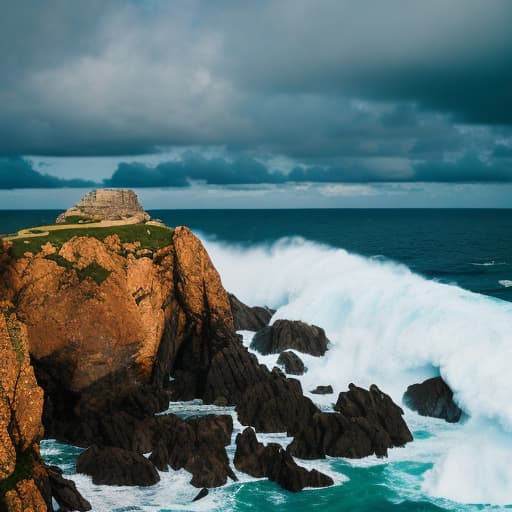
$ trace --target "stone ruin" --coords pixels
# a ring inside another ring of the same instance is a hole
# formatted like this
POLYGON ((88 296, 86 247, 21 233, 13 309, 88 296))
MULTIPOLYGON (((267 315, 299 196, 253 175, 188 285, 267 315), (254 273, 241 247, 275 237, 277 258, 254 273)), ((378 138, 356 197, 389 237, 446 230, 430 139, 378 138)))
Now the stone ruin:
POLYGON ((114 221, 128 219, 138 219, 140 223, 148 221, 152 218, 143 210, 134 191, 130 190, 112 189, 100 189, 87 193, 82 200, 74 206, 58 216, 56 223, 66 223, 70 217, 78 217, 77 223, 96 221, 114 221))

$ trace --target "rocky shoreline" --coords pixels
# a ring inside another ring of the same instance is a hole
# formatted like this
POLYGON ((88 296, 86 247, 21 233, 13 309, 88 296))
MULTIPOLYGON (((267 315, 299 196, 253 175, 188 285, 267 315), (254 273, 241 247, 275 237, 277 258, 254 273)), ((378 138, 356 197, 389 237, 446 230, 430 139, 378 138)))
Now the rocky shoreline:
MULTIPOLYGON (((234 406, 240 423, 248 427, 236 437, 235 469, 259 477, 266 477, 290 491, 333 485, 329 476, 299 467, 292 457, 315 460, 328 456, 358 458, 373 454, 384 458, 388 450, 414 440, 403 418, 403 410, 375 385, 368 390, 350 384, 348 391, 339 393, 332 412, 321 411, 304 393, 299 381, 288 376, 307 371, 296 351, 322 358, 329 346, 323 328, 280 319, 269 326, 273 311, 263 307, 248 307, 224 289, 220 277, 201 243, 186 227, 178 227, 169 234, 169 245, 142 253, 136 244, 123 242, 116 234, 103 238, 76 235, 57 247, 48 242, 37 252, 15 257, 7 241, 0 247, 0 293, 3 303, 0 324, 2 363, 0 370, 0 474, 4 481, 0 500, 6 510, 53 510, 52 496, 64 510, 90 510, 90 506, 71 483, 63 479, 58 469, 46 466, 39 456, 38 443, 43 436, 86 448, 77 461, 77 471, 90 475, 94 483, 110 485, 152 485, 159 480, 158 471, 185 469, 191 474, 191 484, 200 489, 218 487, 237 479, 226 453, 233 431, 232 416, 210 415, 183 420, 174 414, 160 414, 174 401, 200 399, 207 404, 234 406), (263 353, 279 353, 283 369, 266 367, 242 344, 236 330, 258 330, 252 346, 263 353), (287 448, 259 443, 254 432, 285 432, 294 439, 287 448), (29 465, 23 472, 18 468, 28 452, 29 465), (82 275, 91 267, 102 275, 82 275)), ((332 393, 329 382, 314 392, 332 393)))

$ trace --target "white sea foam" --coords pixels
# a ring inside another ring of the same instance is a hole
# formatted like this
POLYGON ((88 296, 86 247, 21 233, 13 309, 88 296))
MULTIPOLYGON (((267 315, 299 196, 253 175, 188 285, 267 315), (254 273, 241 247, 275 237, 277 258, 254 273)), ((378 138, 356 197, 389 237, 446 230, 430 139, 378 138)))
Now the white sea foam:
MULTIPOLYGON (((246 248, 226 245, 216 241, 205 241, 208 250, 222 277, 224 286, 250 305, 266 305, 278 308, 274 318, 300 319, 324 327, 332 344, 324 358, 301 356, 309 370, 301 379, 305 390, 311 390, 319 384, 332 384, 336 393, 347 388, 349 381, 365 386, 375 382, 399 401, 406 386, 439 372, 454 391, 456 400, 472 419, 463 427, 457 427, 456 435, 442 452, 432 453, 433 470, 426 475, 424 489, 434 496, 440 496, 466 503, 512 503, 512 472, 509 468, 512 455, 512 400, 512 379, 509 368, 512 357, 512 304, 420 277, 401 265, 365 258, 298 238, 282 240, 272 245, 246 248), (486 435, 485 442, 476 442, 475 431, 486 435), (483 479, 481 472, 485 470, 493 477, 483 479)), ((267 364, 274 364, 269 355, 267 364)), ((327 402, 332 396, 319 399, 327 402)))
POLYGON ((507 287, 512 287, 512 280, 500 280, 499 283, 501 285, 504 287, 509 288, 507 287))

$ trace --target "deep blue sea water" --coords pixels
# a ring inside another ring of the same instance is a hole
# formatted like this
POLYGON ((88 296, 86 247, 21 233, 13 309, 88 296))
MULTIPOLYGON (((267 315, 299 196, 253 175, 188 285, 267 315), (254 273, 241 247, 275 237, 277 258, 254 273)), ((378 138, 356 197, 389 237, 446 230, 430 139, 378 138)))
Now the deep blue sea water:
MULTIPOLYGON (((388 459, 298 461, 334 476, 335 487, 288 494, 271 482, 254 480, 239 474, 241 481, 212 492, 204 501, 189 504, 197 491, 188 484, 189 477, 184 471, 163 473, 161 483, 149 489, 94 487, 88 477, 74 474, 74 462, 80 450, 51 441, 43 442, 43 453, 50 462, 61 465, 74 479, 97 511, 229 510, 234 511, 298 510, 384 512, 459 510, 463 511, 511 509, 512 497, 512 375, 509 368, 512 357, 512 210, 162 210, 149 212, 169 225, 187 225, 202 238, 226 286, 249 304, 266 304, 279 309, 275 317, 301 319, 324 326, 332 344, 325 358, 302 357, 309 370, 301 380, 306 392, 317 384, 332 383, 337 394, 352 381, 365 386, 375 382, 399 401, 406 385, 440 373, 453 387, 458 401, 472 418, 462 426, 422 417, 406 410, 406 419, 416 440, 405 448, 391 450, 388 459)), ((25 227, 52 223, 59 211, 0 211, 0 233, 10 233, 25 227)), ((170 411, 184 415, 212 412, 212 407, 195 403, 170 405, 170 411)), ((309 395, 321 407, 329 411, 333 398, 309 395)), ((283 436, 260 436, 263 441, 288 442, 283 436)), ((276 359, 268 355, 259 360, 272 367, 276 359)), ((251 333, 243 333, 245 342, 250 344, 251 333)), ((228 451, 233 457, 233 444, 228 451)))

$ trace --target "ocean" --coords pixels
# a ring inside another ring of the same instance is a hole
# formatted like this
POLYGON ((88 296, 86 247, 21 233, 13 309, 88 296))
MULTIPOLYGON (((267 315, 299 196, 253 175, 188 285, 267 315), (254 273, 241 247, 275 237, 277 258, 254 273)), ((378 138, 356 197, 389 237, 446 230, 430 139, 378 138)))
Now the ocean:
MULTIPOLYGON (((227 288, 249 305, 267 305, 277 309, 274 318, 300 319, 324 327, 331 344, 325 357, 301 356, 309 370, 301 379, 304 390, 321 408, 329 411, 338 392, 346 389, 350 381, 365 387, 374 382, 399 403, 407 385, 441 374, 455 392, 456 399, 470 419, 455 425, 404 411, 415 440, 404 448, 392 449, 387 459, 368 458, 360 460, 334 459, 297 462, 330 474, 337 484, 326 489, 289 493, 270 482, 238 474, 240 481, 212 491, 206 499, 190 503, 198 491, 188 484, 190 477, 185 471, 161 473, 161 482, 152 488, 95 487, 87 476, 75 475, 74 461, 81 450, 49 440, 42 441, 42 453, 48 462, 60 465, 74 480, 97 512, 200 510, 251 511, 281 510, 364 511, 467 511, 512 509, 512 378, 509 367, 512 360, 512 210, 162 210, 149 212, 169 225, 187 225, 201 237, 227 288), (308 392, 319 384, 332 384, 336 395, 318 397, 308 392)), ((53 222, 57 211, 0 211, 0 233, 10 233, 22 228, 53 222)), ((170 404, 169 411, 184 416, 216 411, 235 415, 231 408, 220 409, 191 402, 170 404)), ((284 435, 258 435, 261 441, 290 442, 284 435)), ((273 365, 278 356, 259 357, 262 363, 273 365)), ((249 344, 253 333, 243 332, 244 343, 249 344)), ((235 421, 235 435, 242 427, 235 421)), ((233 457, 234 445, 227 450, 233 457)))

